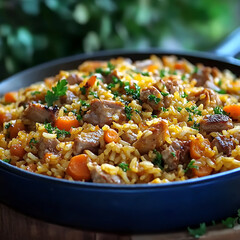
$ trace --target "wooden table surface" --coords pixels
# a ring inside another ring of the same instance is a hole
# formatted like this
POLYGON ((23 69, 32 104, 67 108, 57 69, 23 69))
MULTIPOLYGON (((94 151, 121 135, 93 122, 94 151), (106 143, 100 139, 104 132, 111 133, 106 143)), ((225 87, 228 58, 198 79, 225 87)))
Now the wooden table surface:
MULTIPOLYGON (((179 232, 165 233, 142 235, 131 235, 111 234, 107 233, 91 232, 57 225, 45 222, 22 214, 0 203, 0 240, 29 240, 27 239, 36 240, 189 240, 194 238, 190 236, 186 230, 179 232)), ((233 229, 227 229, 223 227, 219 225, 217 226, 207 228, 207 233, 200 239, 209 240, 240 240, 240 225, 235 226, 233 229)))

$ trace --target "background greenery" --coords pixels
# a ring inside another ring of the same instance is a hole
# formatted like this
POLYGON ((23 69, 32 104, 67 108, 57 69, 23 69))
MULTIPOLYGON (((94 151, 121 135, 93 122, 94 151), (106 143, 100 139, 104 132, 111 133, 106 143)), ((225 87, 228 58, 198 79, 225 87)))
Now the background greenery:
POLYGON ((16 72, 37 64, 50 60, 79 53, 118 48, 141 49, 149 47, 158 47, 174 49, 190 49, 205 50, 210 49, 240 24, 240 1, 236 0, 117 0, 23 0, 0 0, 0 80, 16 72))

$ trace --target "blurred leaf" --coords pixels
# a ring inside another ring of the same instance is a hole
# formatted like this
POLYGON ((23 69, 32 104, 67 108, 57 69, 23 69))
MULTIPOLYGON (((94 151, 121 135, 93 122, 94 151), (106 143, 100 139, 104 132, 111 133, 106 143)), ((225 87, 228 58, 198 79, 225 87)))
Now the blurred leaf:
POLYGON ((96 50, 99 50, 100 46, 100 43, 99 38, 96 32, 90 31, 92 32, 89 32, 86 36, 83 41, 84 51, 87 52, 92 52, 96 50))
POLYGON ((33 15, 38 15, 39 13, 39 0, 33 0, 35 1, 29 0, 22 0, 20 1, 21 5, 21 6, 23 10, 26 14, 33 15))
POLYGON ((53 10, 56 10, 59 6, 60 2, 57 0, 45 0, 45 5, 46 3, 47 7, 53 10))
POLYGON ((80 24, 86 24, 88 22, 89 18, 89 14, 88 10, 86 6, 82 4, 77 4, 75 7, 73 14, 73 16, 74 20, 80 24))
POLYGON ((11 26, 7 24, 2 24, 0 27, 0 36, 3 36, 4 37, 10 34, 11 32, 11 26))
POLYGON ((111 21, 109 16, 105 15, 104 15, 101 20, 100 31, 100 37, 103 41, 103 39, 107 39, 109 36, 111 32, 111 21))
POLYGON ((100 8, 109 12, 111 12, 115 10, 116 10, 117 7, 116 6, 114 2, 115 1, 109 0, 104 0, 98 1, 100 0, 95 0, 95 3, 97 7, 101 7, 100 8))

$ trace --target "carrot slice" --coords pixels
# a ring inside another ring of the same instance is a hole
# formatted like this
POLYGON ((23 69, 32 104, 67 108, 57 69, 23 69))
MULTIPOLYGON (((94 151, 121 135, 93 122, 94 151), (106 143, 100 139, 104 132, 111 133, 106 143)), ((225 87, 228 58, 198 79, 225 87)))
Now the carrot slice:
POLYGON ((230 117, 236 119, 238 119, 240 116, 240 105, 232 104, 234 105, 228 105, 224 107, 223 106, 223 110, 227 113, 230 114, 230 117))
POLYGON ((5 94, 4 97, 6 103, 13 103, 17 101, 17 97, 18 93, 16 92, 9 92, 5 94))
POLYGON ((108 130, 104 132, 104 139, 106 143, 114 142, 118 142, 119 138, 119 136, 117 132, 113 129, 108 129, 108 130))
POLYGON ((153 72, 158 69, 158 66, 156 65, 149 65, 147 69, 148 69, 148 72, 153 72))
POLYGON ((75 180, 85 180, 87 181, 91 179, 90 171, 89 170, 87 166, 88 160, 88 156, 85 154, 81 154, 76 156, 75 156, 71 158, 70 162, 66 171, 68 175, 69 175, 75 180))
POLYGON ((198 168, 193 168, 192 171, 194 175, 195 176, 200 177, 207 176, 211 174, 213 170, 213 168, 212 168, 208 165, 203 165, 205 166, 201 166, 197 169, 198 168))
POLYGON ((10 151, 11 155, 16 156, 20 158, 24 158, 23 157, 25 153, 25 151, 21 144, 13 144, 12 146, 11 144, 10 151))
POLYGON ((16 122, 15 124, 9 127, 10 137, 10 138, 14 138, 18 136, 18 132, 26 129, 25 128, 25 127, 23 123, 21 122, 16 122))
POLYGON ((94 75, 90 77, 87 82, 86 87, 93 87, 96 81, 96 78, 98 78, 94 75))
POLYGON ((75 127, 76 128, 80 126, 79 122, 76 118, 75 116, 61 116, 63 117, 59 117, 55 122, 55 127, 56 127, 61 130, 71 131, 69 130, 73 127, 75 127))
POLYGON ((208 149, 210 148, 210 143, 208 139, 203 139, 205 140, 201 141, 200 140, 196 138, 194 139, 190 142, 190 152, 191 158, 196 159, 202 158, 200 157, 207 155, 205 154, 207 150, 208 149))

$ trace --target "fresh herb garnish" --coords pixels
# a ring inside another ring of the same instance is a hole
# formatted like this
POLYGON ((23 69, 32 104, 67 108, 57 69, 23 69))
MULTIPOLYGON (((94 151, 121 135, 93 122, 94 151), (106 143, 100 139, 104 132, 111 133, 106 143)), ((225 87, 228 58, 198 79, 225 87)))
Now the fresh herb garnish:
POLYGON ((188 164, 185 170, 184 171, 185 174, 189 169, 196 168, 194 169, 199 169, 199 167, 195 165, 194 166, 195 160, 191 160, 188 164))
POLYGON ((192 116, 189 112, 188 121, 189 122, 193 121, 192 116))
POLYGON ((205 223, 201 223, 199 228, 191 229, 193 228, 188 227, 188 230, 189 234, 196 238, 198 238, 206 233, 206 225, 205 223))
POLYGON ((110 70, 111 71, 115 69, 115 67, 110 61, 109 63, 108 61, 107 66, 110 70))
POLYGON ((35 92, 31 92, 32 97, 33 96, 41 93, 40 91, 33 91, 35 92))
POLYGON ((125 107, 125 113, 128 120, 131 120, 132 112, 132 107, 126 106, 125 107))
POLYGON ((237 222, 238 218, 239 217, 232 218, 234 217, 228 217, 227 219, 223 220, 222 219, 222 224, 228 228, 233 228, 237 222))
POLYGON ((130 170, 129 165, 126 163, 120 163, 118 166, 125 172, 128 172, 126 171, 130 170))
POLYGON ((161 107, 160 110, 164 112, 166 112, 170 110, 163 107, 161 107))
POLYGON ((127 95, 132 95, 132 98, 135 99, 139 99, 140 97, 140 87, 135 83, 134 82, 135 89, 134 89, 130 87, 130 83, 128 82, 126 82, 124 83, 125 87, 124 85, 124 90, 125 90, 127 95))
POLYGON ((144 76, 150 76, 149 73, 150 72, 143 72, 136 70, 131 70, 134 72, 140 74, 144 76))
POLYGON ((39 142, 34 138, 31 138, 29 142, 30 149, 31 148, 33 148, 33 145, 31 144, 35 144, 39 142))
POLYGON ((218 82, 218 86, 221 87, 222 85, 222 80, 221 78, 218 82))
POLYGON ((178 107, 177 109, 178 113, 179 111, 180 113, 183 108, 182 107, 178 107))
POLYGON ((61 130, 56 127, 52 127, 51 123, 46 123, 44 126, 48 133, 53 134, 51 133, 55 133, 57 134, 57 138, 69 136, 71 135, 70 132, 63 130, 61 130))
POLYGON ((194 74, 198 73, 199 70, 197 66, 195 66, 193 71, 193 75, 194 74))
POLYGON ((176 153, 175 152, 171 152, 171 155, 174 157, 176 157, 176 153))
POLYGON ((198 110, 196 106, 192 106, 191 108, 188 107, 184 108, 188 111, 187 112, 199 115, 200 117, 202 114, 203 113, 199 110, 198 110))
POLYGON ((161 95, 164 96, 164 97, 169 95, 169 93, 161 92, 161 95))
POLYGON ((3 159, 4 162, 9 163, 11 162, 11 159, 3 159))
POLYGON ((46 96, 45 95, 45 100, 48 106, 52 106, 54 101, 58 100, 60 96, 62 96, 66 95, 67 87, 67 83, 66 79, 62 79, 64 80, 58 81, 58 82, 56 86, 57 87, 52 87, 52 91, 48 90, 46 96))
POLYGON ((155 148, 153 152, 157 155, 156 156, 153 161, 153 164, 157 166, 162 170, 163 169, 163 165, 162 156, 160 153, 161 152, 158 152, 155 148))
POLYGON ((97 94, 97 92, 90 91, 89 95, 91 95, 95 97, 95 98, 99 98, 97 94))
POLYGON ((10 122, 6 124, 5 125, 5 129, 9 129, 11 127, 12 123, 10 122))
POLYGON ((185 92, 180 96, 183 98, 184 98, 188 97, 188 93, 187 95, 185 92))
POLYGON ((190 128, 192 128, 199 131, 200 123, 196 123, 196 121, 194 121, 194 123, 192 127, 190 128))
POLYGON ((91 105, 85 102, 87 101, 81 99, 79 100, 82 106, 90 107, 89 106, 91 105))
POLYGON ((220 90, 213 90, 216 92, 220 94, 226 94, 227 93, 226 90, 222 89, 220 90))
POLYGON ((157 104, 159 103, 161 99, 152 94, 148 96, 148 100, 150 101, 154 101, 156 105, 157 104))
POLYGON ((152 118, 157 118, 157 115, 152 115, 152 118))
POLYGON ((220 114, 227 115, 228 117, 228 113, 223 110, 222 107, 218 106, 213 109, 215 115, 216 114, 220 114))
POLYGON ((81 87, 80 90, 83 95, 87 94, 86 93, 86 87, 81 87))
POLYGON ((159 71, 160 75, 161 78, 165 77, 165 71, 166 70, 162 69, 159 71))
POLYGON ((186 79, 186 75, 182 75, 181 77, 182 78, 180 79, 184 81, 186 79))

